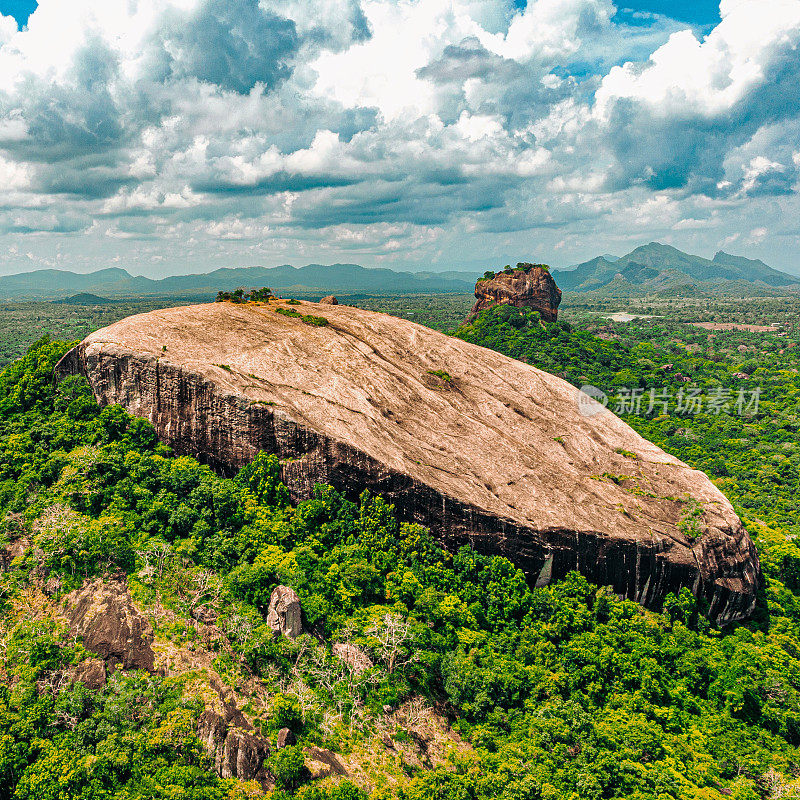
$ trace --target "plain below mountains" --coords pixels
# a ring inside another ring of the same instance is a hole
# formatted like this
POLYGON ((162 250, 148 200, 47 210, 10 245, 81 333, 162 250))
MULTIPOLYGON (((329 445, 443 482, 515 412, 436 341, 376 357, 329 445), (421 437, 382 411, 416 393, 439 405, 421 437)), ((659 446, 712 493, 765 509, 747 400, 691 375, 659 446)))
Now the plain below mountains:
POLYGON ((579 265, 571 270, 554 270, 553 274, 558 284, 563 290, 577 292, 591 292, 611 296, 621 296, 658 294, 668 296, 703 293, 714 294, 739 294, 748 295, 781 294, 788 290, 800 290, 800 277, 771 268, 762 261, 731 255, 721 251, 711 259, 689 254, 657 242, 639 247, 619 258, 600 256, 579 265))

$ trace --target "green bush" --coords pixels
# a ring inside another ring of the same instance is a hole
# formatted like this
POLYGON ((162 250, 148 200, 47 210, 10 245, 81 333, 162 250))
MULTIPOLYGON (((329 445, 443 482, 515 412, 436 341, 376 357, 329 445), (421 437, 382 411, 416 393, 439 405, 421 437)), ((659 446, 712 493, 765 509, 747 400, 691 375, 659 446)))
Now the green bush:
POLYGON ((269 758, 268 766, 278 789, 292 790, 296 789, 311 776, 305 766, 305 760, 302 746, 288 746, 279 750, 269 758))

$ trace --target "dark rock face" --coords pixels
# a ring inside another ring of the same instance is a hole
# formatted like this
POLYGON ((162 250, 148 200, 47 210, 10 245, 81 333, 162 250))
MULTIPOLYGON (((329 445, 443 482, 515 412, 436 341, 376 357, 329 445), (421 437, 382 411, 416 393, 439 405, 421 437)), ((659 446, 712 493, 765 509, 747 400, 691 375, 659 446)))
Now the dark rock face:
POLYGON ((111 669, 120 666, 124 669, 141 669, 150 672, 154 671, 153 633, 150 624, 133 605, 124 580, 105 582, 98 579, 65 597, 64 603, 67 619, 71 629, 82 638, 85 648, 100 657, 111 669))
POLYGON ((253 732, 252 727, 235 707, 226 705, 222 714, 209 710, 204 711, 198 720, 196 734, 214 761, 214 769, 222 778, 236 778, 240 780, 256 780, 264 788, 268 788, 272 782, 264 763, 270 753, 269 742, 253 732))
MULTIPOLYGON (((424 524, 452 551, 467 543, 482 553, 506 556, 525 571, 531 584, 543 586, 573 570, 627 598, 658 609, 666 594, 686 587, 709 603, 709 616, 720 625, 747 616, 753 609, 761 573, 755 549, 729 502, 707 478, 645 440, 607 410, 586 414, 574 387, 532 367, 406 321, 345 306, 325 306, 328 326, 315 328, 272 310, 219 303, 158 311, 130 318, 93 334, 63 359, 59 374, 84 373, 101 404, 119 403, 131 413, 149 419, 163 439, 180 454, 190 454, 230 475, 264 449, 282 459, 282 478, 294 500, 309 498, 316 483, 328 483, 355 500, 366 487, 394 504, 399 518, 424 524), (688 537, 680 527, 690 499, 703 507, 698 534, 688 537), (438 373, 448 374, 449 381, 430 379, 438 373)), ((301 303, 301 312, 320 315, 319 304, 301 303)))
POLYGON ((519 263, 517 269, 510 273, 500 272, 493 279, 477 281, 475 291, 476 302, 467 320, 474 318, 480 311, 498 304, 506 304, 520 308, 530 308, 540 312, 543 321, 554 322, 557 318, 557 310, 563 294, 548 271, 540 266, 527 263, 519 263))

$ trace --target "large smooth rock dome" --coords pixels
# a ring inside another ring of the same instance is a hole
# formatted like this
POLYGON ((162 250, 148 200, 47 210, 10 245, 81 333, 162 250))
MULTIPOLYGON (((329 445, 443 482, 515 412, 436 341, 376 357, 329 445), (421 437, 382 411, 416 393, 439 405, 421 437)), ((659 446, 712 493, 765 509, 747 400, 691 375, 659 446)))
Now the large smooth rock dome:
POLYGON ((192 454, 224 472, 234 471, 265 449, 282 459, 282 477, 296 499, 308 497, 316 483, 330 483, 353 498, 367 487, 394 503, 400 518, 424 523, 450 550, 467 543, 481 551, 507 556, 525 570, 532 584, 544 585, 574 569, 623 596, 657 608, 667 594, 685 586, 708 602, 709 614, 719 624, 744 617, 753 610, 760 571, 754 547, 729 502, 707 477, 648 442, 608 410, 588 417, 580 412, 575 388, 563 380, 492 351, 392 316, 343 305, 264 303, 216 303, 161 310, 134 316, 91 334, 62 360, 58 372, 86 374, 100 403, 117 403, 154 424, 160 436, 178 452, 192 454), (700 508, 699 525, 686 526, 686 516, 700 508), (327 319, 327 324, 307 324, 301 316, 327 319))

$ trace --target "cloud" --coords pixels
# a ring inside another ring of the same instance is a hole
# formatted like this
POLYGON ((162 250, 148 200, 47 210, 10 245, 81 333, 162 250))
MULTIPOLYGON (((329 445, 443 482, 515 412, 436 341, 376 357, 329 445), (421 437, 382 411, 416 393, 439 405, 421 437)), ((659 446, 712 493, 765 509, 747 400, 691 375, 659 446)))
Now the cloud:
POLYGON ((0 46, 11 40, 14 35, 18 32, 18 27, 15 19, 10 16, 5 16, 0 13, 0 46))
POLYGON ((603 79, 595 97, 594 114, 605 134, 617 162, 610 179, 612 187, 639 182, 660 190, 688 186, 694 190, 712 193, 722 177, 725 154, 750 140, 763 126, 800 115, 800 2, 743 0, 721 3, 722 22, 701 42, 688 30, 672 34, 667 42, 655 51, 646 64, 627 63, 613 68, 603 79))
POLYGON ((12 269, 14 251, 51 263, 54 250, 81 270, 120 259, 148 271, 203 265, 343 256, 356 249, 379 263, 471 263, 520 250, 545 261, 550 250, 573 262, 595 250, 619 250, 622 242, 659 238, 709 251, 728 237, 744 248, 800 248, 783 216, 796 209, 800 148, 800 0, 723 0, 720 23, 703 37, 663 15, 640 20, 617 12, 611 0, 534 0, 521 9, 507 0, 185 0, 43 0, 22 32, 12 19, 0 16, 0 181, 3 185, 0 270, 12 269))
POLYGON ((218 86, 221 90, 246 94, 259 85, 265 90, 273 89, 278 81, 287 79, 291 72, 291 60, 298 48, 299 42, 295 22, 260 6, 257 0, 208 0, 188 14, 173 9, 165 15, 164 22, 153 45, 156 51, 152 56, 162 70, 161 80, 195 79, 218 86))

